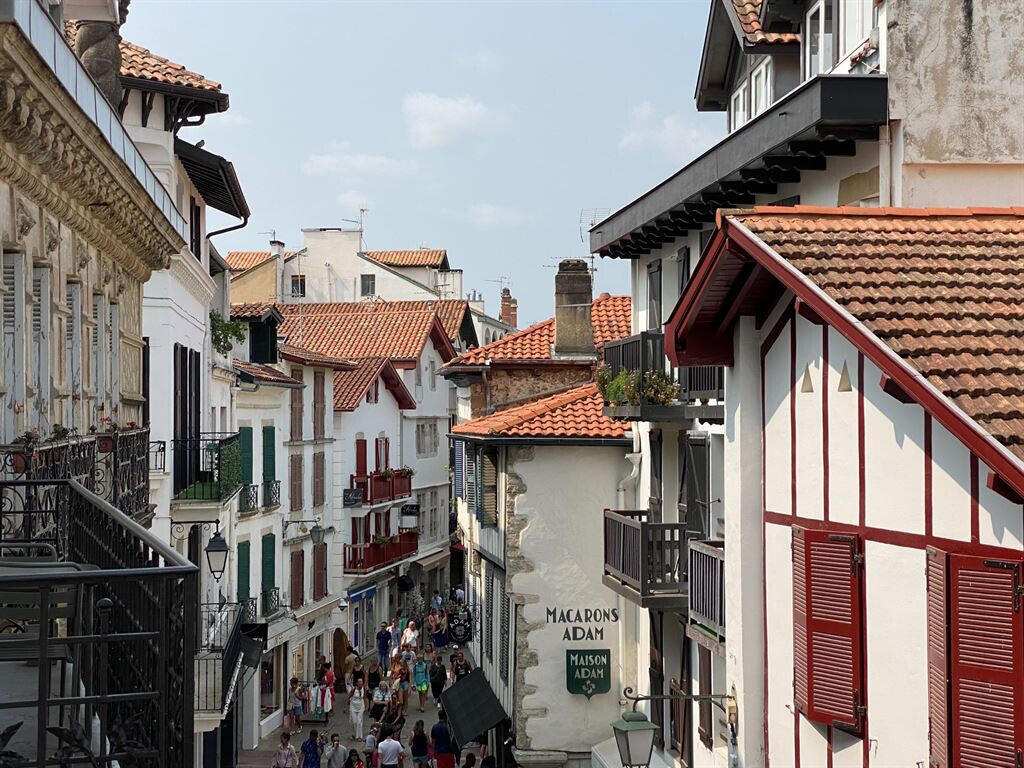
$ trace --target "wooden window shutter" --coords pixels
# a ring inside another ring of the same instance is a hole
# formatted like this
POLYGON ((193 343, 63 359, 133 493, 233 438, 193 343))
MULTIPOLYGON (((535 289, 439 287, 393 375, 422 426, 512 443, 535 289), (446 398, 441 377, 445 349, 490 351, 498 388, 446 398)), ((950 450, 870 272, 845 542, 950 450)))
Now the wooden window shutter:
POLYGON ((303 605, 304 599, 304 553, 301 549, 297 551, 292 551, 290 555, 291 562, 290 583, 290 604, 293 609, 299 608, 303 605))
POLYGON ((303 508, 303 457, 300 452, 289 457, 289 479, 290 511, 301 511, 303 508))
POLYGON ((378 437, 375 440, 375 471, 380 472, 385 468, 383 452, 383 442, 384 438, 378 437))
MULTIPOLYGON (((303 419, 303 390, 300 388, 290 390, 290 419, 291 423, 290 436, 290 440, 295 441, 302 440, 303 427, 302 423, 303 419)), ((302 368, 291 368, 290 375, 301 382, 303 379, 303 375, 302 368)))
POLYGON ((1018 587, 1021 580, 1021 563, 961 555, 949 555, 951 697, 952 707, 952 766, 1021 766, 1024 743, 1024 631, 1018 587))
POLYGON ((486 575, 485 588, 485 637, 486 655, 489 660, 493 659, 493 612, 495 599, 494 586, 494 571, 492 566, 488 564, 486 575))
POLYGON ((861 564, 860 544, 857 537, 816 530, 802 529, 803 548, 796 545, 798 528, 794 529, 794 692, 799 704, 799 686, 806 685, 807 704, 803 710, 808 719, 819 723, 859 728, 862 714, 861 697, 863 674, 863 642, 861 622, 861 564), (800 614, 796 604, 799 596, 804 598, 805 641, 798 651, 800 614), (796 673, 799 654, 805 654, 806 682, 801 681, 796 673), (803 594, 799 594, 796 583, 802 576, 804 585, 803 594), (798 554, 802 554, 803 572, 798 571, 798 554))
POLYGON ((481 453, 481 502, 480 507, 481 511, 480 520, 482 525, 494 527, 498 525, 497 498, 498 468, 497 448, 488 448, 481 453))
POLYGON ((263 448, 262 459, 262 472, 264 481, 272 481, 276 480, 276 453, 275 426, 263 426, 262 433, 263 448))
POLYGON ((239 427, 239 439, 241 451, 241 482, 246 485, 251 485, 253 481, 253 440, 252 427, 239 427))
POLYGON ((476 451, 475 447, 464 443, 465 476, 466 492, 466 501, 469 513, 476 514, 476 495, 477 488, 476 465, 476 451))
POLYGON ((236 582, 237 602, 242 603, 249 599, 250 595, 250 541, 243 541, 238 543, 237 548, 237 577, 236 582))
POLYGON ((319 600, 327 596, 327 543, 313 546, 313 572, 312 576, 313 590, 313 596, 314 600, 319 600))
POLYGON ((261 589, 266 590, 276 586, 275 569, 276 537, 272 532, 263 536, 261 542, 262 547, 261 568, 261 589))
POLYGON ((456 498, 465 498, 464 471, 464 443, 461 441, 455 441, 453 448, 454 460, 454 492, 456 498))
POLYGON ((807 597, 806 570, 806 545, 804 537, 804 528, 792 527, 793 580, 793 629, 794 667, 793 674, 794 698, 795 706, 798 711, 806 713, 808 709, 809 692, 807 616, 806 595, 807 597))
POLYGON ((390 467, 390 441, 389 437, 383 438, 384 460, 384 464, 383 468, 386 469, 390 467))
POLYGON ((367 475, 367 440, 360 438, 355 440, 356 475, 364 476, 367 475))
MULTIPOLYGON (((701 700, 698 704, 698 733, 701 743, 708 749, 713 749, 713 721, 712 704, 710 700, 701 700)), ((712 677, 712 664, 711 651, 702 645, 698 647, 698 695, 711 695, 712 677)))
POLYGON ((325 376, 323 372, 314 372, 314 439, 322 439, 325 434, 325 376))
POLYGON ((926 554, 928 667, 929 764, 932 768, 949 768, 949 682, 947 554, 929 546, 926 554))
POLYGON ((313 506, 322 506, 325 501, 325 455, 323 451, 313 454, 313 506))

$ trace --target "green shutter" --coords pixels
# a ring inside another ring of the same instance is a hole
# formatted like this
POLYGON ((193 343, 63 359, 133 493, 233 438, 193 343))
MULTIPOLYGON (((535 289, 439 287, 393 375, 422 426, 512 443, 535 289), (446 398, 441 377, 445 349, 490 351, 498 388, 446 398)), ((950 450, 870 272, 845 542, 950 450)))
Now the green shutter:
POLYGON ((238 543, 237 558, 238 556, 237 571, 237 601, 241 603, 247 600, 250 596, 250 541, 243 541, 238 543))
POLYGON ((239 433, 241 448, 241 482, 246 485, 251 485, 253 481, 253 434, 252 427, 239 427, 239 433))
POLYGON ((262 571, 261 586, 264 590, 272 588, 276 586, 275 579, 275 560, 276 538, 273 532, 262 536, 262 571))
POLYGON ((263 427, 263 481, 275 481, 276 479, 275 427, 271 425, 263 427))

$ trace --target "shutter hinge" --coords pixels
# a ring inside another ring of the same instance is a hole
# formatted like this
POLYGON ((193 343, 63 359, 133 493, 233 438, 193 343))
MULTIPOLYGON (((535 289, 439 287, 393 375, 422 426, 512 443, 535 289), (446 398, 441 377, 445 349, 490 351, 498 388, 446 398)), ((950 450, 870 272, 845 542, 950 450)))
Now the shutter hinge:
POLYGON ((1016 768, 1024 768, 1024 756, 1021 749, 1016 749, 1016 768))

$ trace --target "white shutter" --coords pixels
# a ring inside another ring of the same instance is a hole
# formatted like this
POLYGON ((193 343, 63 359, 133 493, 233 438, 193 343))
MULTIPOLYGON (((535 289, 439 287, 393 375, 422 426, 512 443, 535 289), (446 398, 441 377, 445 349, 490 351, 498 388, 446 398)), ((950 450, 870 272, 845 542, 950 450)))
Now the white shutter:
POLYGON ((33 302, 31 316, 31 332, 32 336, 35 396, 32 414, 32 425, 49 433, 49 406, 51 397, 50 378, 50 273, 48 268, 33 268, 32 287, 33 302))
POLYGON ((80 329, 81 311, 81 285, 76 283, 68 283, 66 289, 66 302, 70 315, 66 321, 65 332, 65 381, 70 391, 70 395, 67 399, 65 426, 69 428, 75 426, 75 409, 81 407, 82 387, 82 342, 80 329), (79 402, 76 406, 76 396, 79 402))
POLYGON ((105 323, 105 313, 103 309, 103 295, 94 295, 92 299, 92 315, 93 325, 91 334, 92 386, 95 392, 97 407, 103 406, 102 416, 109 416, 109 410, 106 406, 107 397, 106 370, 106 347, 101 341, 105 339, 104 327, 105 323))
POLYGON ((120 368, 119 370, 120 351, 119 322, 118 305, 111 303, 109 307, 109 363, 110 367, 109 380, 109 398, 112 405, 111 412, 112 419, 116 414, 116 410, 120 402, 119 381, 120 368))
POLYGON ((24 378, 24 313, 23 258, 21 254, 8 254, 3 256, 3 272, 2 276, 5 292, 2 299, 3 357, 3 381, 4 385, 3 408, 3 442, 9 443, 17 436, 19 423, 15 405, 25 403, 24 378))

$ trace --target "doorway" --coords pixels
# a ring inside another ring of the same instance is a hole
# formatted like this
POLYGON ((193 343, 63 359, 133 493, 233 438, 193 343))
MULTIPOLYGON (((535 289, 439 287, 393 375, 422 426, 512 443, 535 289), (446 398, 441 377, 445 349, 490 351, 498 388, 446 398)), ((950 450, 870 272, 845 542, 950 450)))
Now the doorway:
POLYGON ((345 691, 344 672, 344 661, 346 657, 349 644, 348 636, 344 630, 336 628, 333 635, 332 652, 333 659, 332 666, 335 672, 335 692, 339 693, 345 691))

